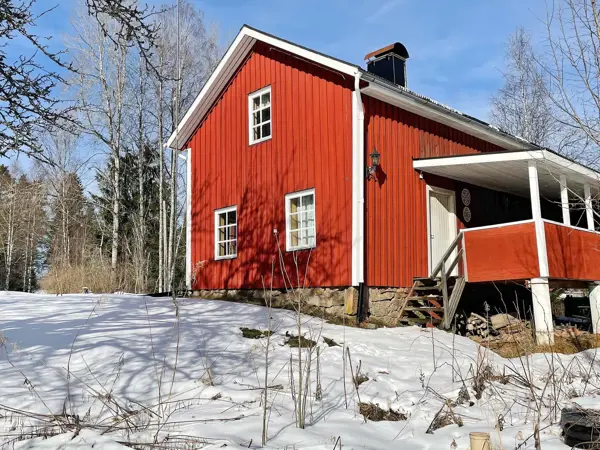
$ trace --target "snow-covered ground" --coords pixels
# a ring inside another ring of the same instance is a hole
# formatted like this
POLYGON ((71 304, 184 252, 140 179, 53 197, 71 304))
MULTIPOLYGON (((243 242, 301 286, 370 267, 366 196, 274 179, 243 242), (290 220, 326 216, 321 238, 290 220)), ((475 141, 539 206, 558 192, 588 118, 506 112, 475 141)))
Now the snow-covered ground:
MULTIPOLYGON (((264 383, 266 339, 244 339, 239 327, 267 329, 268 308, 227 302, 183 299, 178 301, 179 321, 172 299, 122 295, 68 295, 62 296, 1 293, 0 298, 0 430, 0 442, 11 448, 123 448, 118 442, 152 442, 157 432, 159 442, 169 435, 170 448, 260 448, 263 418, 262 389, 264 383), (75 414, 69 420, 87 424, 79 433, 71 431, 46 440, 41 438, 16 442, 12 440, 48 423, 50 414, 75 414), (183 446, 195 437, 196 445, 183 446), (11 409, 28 412, 28 417, 11 409)), ((536 420, 535 405, 544 396, 541 422, 543 449, 567 449, 561 442, 559 426, 550 425, 550 417, 574 396, 587 405, 594 403, 598 384, 593 353, 570 356, 537 355, 527 360, 507 360, 485 351, 472 341, 437 330, 412 328, 366 330, 332 325, 308 316, 302 318, 304 334, 318 341, 322 399, 315 399, 317 378, 316 350, 312 352, 310 389, 305 430, 296 427, 290 379, 290 360, 297 386, 297 349, 284 345, 286 332, 297 334, 295 313, 274 309, 268 371, 268 448, 331 450, 339 437, 344 449, 468 449, 470 431, 490 431, 495 449, 534 449, 533 424, 536 420), (326 346, 323 336, 348 346, 354 369, 358 366, 369 379, 358 387, 359 399, 407 414, 407 421, 365 421, 358 411, 358 401, 342 346, 326 346), (451 424, 426 435, 429 425, 445 400, 456 401, 464 381, 471 400, 451 408, 464 425, 451 424), (490 363, 495 375, 510 375, 487 383, 481 399, 475 399, 473 376, 478 367, 490 363), (515 374, 527 375, 529 364, 534 375, 534 394, 515 374)))

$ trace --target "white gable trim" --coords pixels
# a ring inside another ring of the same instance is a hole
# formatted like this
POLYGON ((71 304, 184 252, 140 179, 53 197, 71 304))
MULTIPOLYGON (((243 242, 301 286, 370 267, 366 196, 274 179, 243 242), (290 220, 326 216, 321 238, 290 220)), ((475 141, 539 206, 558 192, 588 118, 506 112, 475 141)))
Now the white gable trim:
POLYGON ((297 56, 353 77, 358 67, 318 53, 292 43, 261 32, 244 25, 212 74, 175 130, 166 143, 167 147, 174 148, 178 150, 182 149, 210 108, 239 66, 246 57, 257 40, 287 51, 297 56))

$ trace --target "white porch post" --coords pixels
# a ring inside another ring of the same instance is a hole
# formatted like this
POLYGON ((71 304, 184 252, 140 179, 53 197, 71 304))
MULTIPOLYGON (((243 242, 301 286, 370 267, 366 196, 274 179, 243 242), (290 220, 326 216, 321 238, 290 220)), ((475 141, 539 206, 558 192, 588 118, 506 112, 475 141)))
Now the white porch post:
POLYGON ((550 294, 548 281, 549 273, 546 242, 544 224, 541 213, 541 205, 537 166, 535 160, 530 160, 528 166, 530 192, 532 215, 535 224, 536 240, 539 268, 539 276, 530 280, 531 286, 534 320, 536 331, 536 343, 543 345, 548 345, 554 343, 553 325, 550 294))
MULTIPOLYGON (((600 334, 600 286, 598 282, 589 284, 589 297, 591 317, 593 333, 600 334)), ((594 218, 590 185, 588 184, 584 184, 584 192, 587 223, 587 228, 592 231, 595 231, 594 222, 594 218)))
POLYGON ((591 316, 592 325, 593 329, 593 333, 600 334, 600 282, 598 282, 589 284, 589 296, 591 316))
POLYGON ((588 230, 594 231, 594 217, 593 213, 591 193, 589 184, 584 184, 584 191, 585 203, 587 222, 587 226, 588 230))
POLYGON ((569 203, 568 190, 566 178, 565 174, 561 174, 560 177, 561 201, 563 224, 570 226, 571 225, 570 216, 569 203))

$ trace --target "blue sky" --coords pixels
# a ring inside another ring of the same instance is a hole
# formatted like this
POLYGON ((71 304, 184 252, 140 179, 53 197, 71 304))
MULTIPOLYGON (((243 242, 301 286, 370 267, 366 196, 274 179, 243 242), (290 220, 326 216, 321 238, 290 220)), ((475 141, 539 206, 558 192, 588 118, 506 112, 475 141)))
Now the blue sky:
POLYGON ((217 21, 224 37, 232 38, 243 23, 353 63, 363 64, 364 54, 397 41, 403 42, 410 54, 408 64, 408 84, 411 89, 480 118, 488 119, 489 98, 501 86, 506 38, 518 26, 523 26, 536 37, 543 37, 546 2, 542 0, 355 0, 349 1, 335 0, 207 0, 196 2, 205 11, 207 19, 217 21))
MULTIPOLYGON (((206 20, 215 22, 219 27, 224 44, 232 39, 244 23, 308 47, 357 64, 363 64, 364 54, 399 40, 406 46, 411 56, 408 62, 408 84, 411 89, 482 119, 488 119, 489 98, 501 86, 506 38, 518 26, 524 26, 535 38, 543 38, 546 0, 330 0, 195 0, 196 4, 205 11, 206 20)), ((58 6, 39 21, 38 34, 54 36, 57 45, 70 27, 69 19, 76 0, 38 0, 38 8, 58 6)), ((151 3, 173 3, 177 0, 151 0, 151 3)))

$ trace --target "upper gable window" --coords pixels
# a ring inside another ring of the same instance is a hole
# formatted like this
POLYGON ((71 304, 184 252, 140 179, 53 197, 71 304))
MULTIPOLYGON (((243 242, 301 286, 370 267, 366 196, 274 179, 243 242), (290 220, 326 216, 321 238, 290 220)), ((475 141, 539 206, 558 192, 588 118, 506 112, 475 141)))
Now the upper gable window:
POLYGON ((249 143, 254 144, 271 138, 272 133, 271 124, 271 87, 269 86, 249 95, 249 143))

